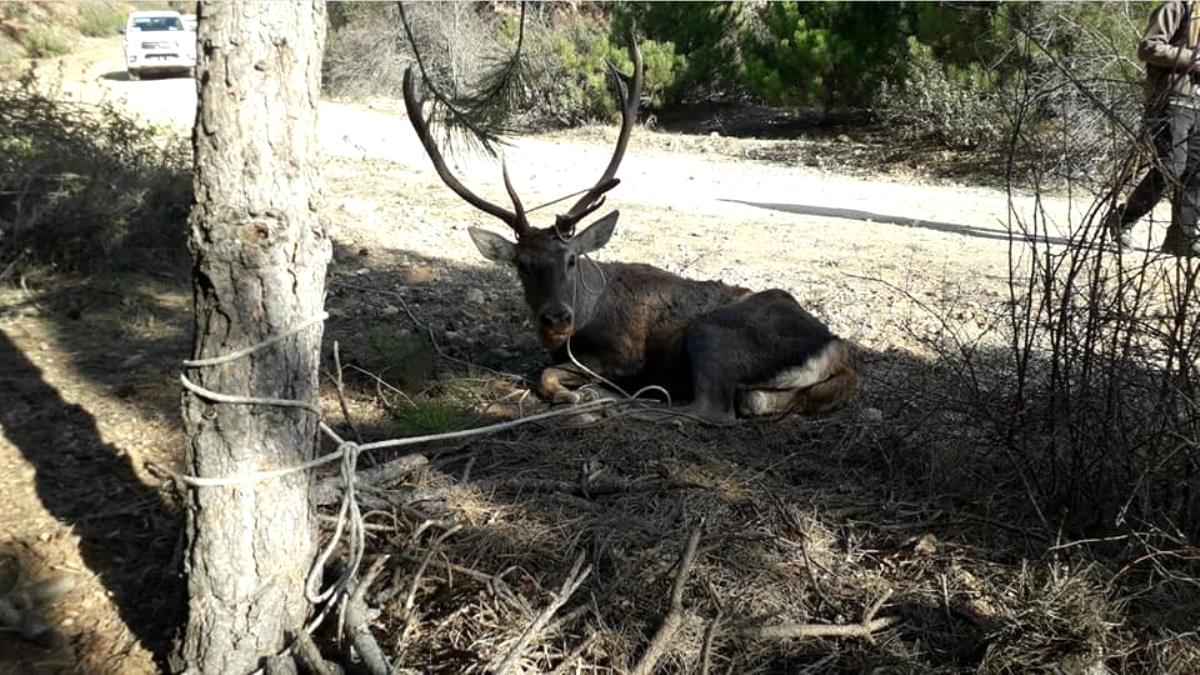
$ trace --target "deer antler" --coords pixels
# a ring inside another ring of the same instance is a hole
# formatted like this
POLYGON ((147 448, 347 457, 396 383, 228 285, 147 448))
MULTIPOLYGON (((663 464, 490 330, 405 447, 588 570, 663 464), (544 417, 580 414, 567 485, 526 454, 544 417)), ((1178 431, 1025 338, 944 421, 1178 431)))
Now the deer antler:
POLYGON ((450 172, 430 132, 422 110, 423 99, 418 99, 415 92, 415 79, 410 65, 405 71, 403 82, 403 94, 408 117, 442 181, 461 198, 477 208, 505 222, 520 237, 528 233, 529 225, 524 208, 511 184, 505 168, 503 172, 505 186, 516 211, 511 211, 477 196, 472 192, 450 172))
POLYGON ((615 175, 624 155, 632 129, 636 122, 643 77, 643 67, 642 56, 631 34, 629 52, 634 67, 631 75, 622 74, 610 61, 609 69, 616 81, 618 91, 622 96, 622 123, 615 149, 608 165, 598 182, 574 204, 569 211, 556 217, 555 227, 561 234, 570 234, 580 220, 599 208, 605 202, 604 194, 616 186, 619 182, 615 175))

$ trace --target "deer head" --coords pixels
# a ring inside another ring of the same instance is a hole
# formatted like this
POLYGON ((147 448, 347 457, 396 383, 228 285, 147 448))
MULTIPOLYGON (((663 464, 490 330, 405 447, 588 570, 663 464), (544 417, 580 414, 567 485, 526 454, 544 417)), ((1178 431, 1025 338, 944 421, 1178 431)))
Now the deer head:
POLYGON ((640 52, 631 39, 630 55, 633 62, 633 74, 625 75, 609 64, 621 96, 622 124, 612 157, 600 179, 565 213, 556 216, 554 224, 544 228, 533 227, 502 163, 502 178, 512 205, 511 210, 483 199, 472 192, 450 172, 430 132, 422 110, 423 99, 417 98, 411 65, 405 72, 403 90, 408 117, 442 181, 466 202, 506 223, 515 234, 515 242, 495 233, 476 227, 468 228, 471 238, 482 255, 490 260, 512 264, 518 272, 526 301, 538 330, 539 342, 548 351, 557 348, 590 319, 603 289, 602 275, 594 265, 585 273, 581 257, 604 246, 610 240, 619 215, 617 210, 607 214, 576 235, 574 226, 603 205, 606 193, 620 183, 615 175, 622 159, 637 115, 643 72, 640 52))

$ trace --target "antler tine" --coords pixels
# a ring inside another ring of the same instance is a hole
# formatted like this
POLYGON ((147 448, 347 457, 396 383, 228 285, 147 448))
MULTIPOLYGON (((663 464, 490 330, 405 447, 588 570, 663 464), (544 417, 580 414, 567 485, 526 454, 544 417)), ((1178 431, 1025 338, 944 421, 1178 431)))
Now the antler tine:
POLYGON ((618 91, 623 94, 622 107, 622 124, 612 158, 598 182, 574 204, 568 212, 556 217, 556 227, 561 231, 571 231, 578 221, 598 208, 602 202, 602 195, 616 186, 617 181, 614 177, 624 155, 632 129, 636 122, 643 77, 643 65, 641 52, 631 34, 629 52, 634 67, 631 75, 622 74, 613 64, 609 64, 610 69, 617 81, 618 91))
POLYGON ((509 175, 507 171, 506 162, 502 159, 502 174, 505 188, 513 204, 515 211, 515 220, 512 226, 519 236, 529 230, 529 224, 526 213, 522 203, 511 182, 509 175))
POLYGON ((432 137, 422 111, 423 99, 418 99, 415 92, 415 79, 411 65, 405 70, 403 82, 403 94, 408 117, 435 169, 442 181, 461 198, 477 208, 505 222, 520 236, 528 230, 528 221, 505 174, 505 183, 519 213, 514 213, 482 198, 473 193, 452 174, 432 137))

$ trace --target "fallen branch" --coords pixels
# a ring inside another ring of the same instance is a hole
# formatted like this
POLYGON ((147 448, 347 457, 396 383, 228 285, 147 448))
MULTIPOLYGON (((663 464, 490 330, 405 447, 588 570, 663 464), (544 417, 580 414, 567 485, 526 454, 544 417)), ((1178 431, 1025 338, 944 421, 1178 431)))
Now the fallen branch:
POLYGON ((578 606, 567 612, 562 616, 556 619, 547 627, 547 631, 552 634, 558 632, 571 624, 592 609, 591 602, 578 606))
POLYGON ((581 656, 586 649, 596 640, 597 636, 595 633, 590 633, 587 637, 552 670, 548 675, 563 675, 581 656))
POLYGON ((653 491, 673 489, 703 488, 707 486, 675 479, 640 479, 636 480, 620 479, 588 480, 572 481, 548 479, 500 479, 478 481, 472 485, 484 491, 523 492, 560 492, 586 498, 637 491, 653 491))
POLYGON ((709 675, 711 664, 712 643, 722 621, 723 616, 719 610, 717 615, 709 624, 705 631, 702 643, 700 659, 701 666, 700 671, 700 675, 709 675))
POLYGON ((577 558, 570 572, 564 581, 559 591, 520 636, 516 643, 494 672, 498 675, 505 675, 510 672, 523 655, 525 651, 554 615, 569 599, 587 578, 591 571, 591 566, 583 567, 585 557, 582 551, 577 558))
POLYGON ((366 591, 382 570, 389 556, 382 556, 376 559, 364 577, 359 581, 347 602, 345 613, 345 629, 352 646, 362 659, 365 667, 373 675, 390 675, 391 667, 386 656, 370 631, 368 610, 365 599, 366 591))
POLYGON ((277 654, 266 659, 262 669, 265 675, 296 675, 297 669, 292 657, 286 653, 281 654, 277 654))
MULTIPOLYGON (((428 461, 423 455, 415 454, 399 458, 368 469, 358 471, 356 475, 356 488, 376 488, 390 484, 426 465, 428 461)), ((316 503, 322 506, 336 503, 341 499, 343 488, 341 476, 335 475, 318 481, 313 492, 316 503)))
POLYGON ((661 625, 651 640, 646 652, 631 673, 635 675, 650 675, 654 668, 683 622, 684 616, 682 604, 682 594, 695 557, 696 551, 701 535, 701 526, 696 526, 692 531, 679 561, 678 569, 672 590, 670 608, 661 625))
POLYGON ((739 629, 736 634, 740 637, 752 639, 769 640, 818 637, 867 637, 878 631, 885 629, 899 622, 899 617, 886 617, 859 624, 786 624, 751 627, 739 629))
POLYGON ((403 557, 408 560, 420 564, 426 564, 443 569, 452 574, 459 574, 484 584, 498 596, 516 606, 520 604, 503 578, 511 569, 496 575, 489 574, 484 572, 436 558, 431 558, 426 562, 424 556, 417 556, 411 553, 403 553, 403 557))
POLYGON ((341 675, 341 668, 325 660, 308 632, 300 629, 294 636, 294 659, 303 667, 305 672, 315 675, 341 675))
POLYGON ((865 611, 861 622, 857 624, 786 624, 746 627, 740 629, 735 633, 740 637, 751 639, 768 640, 820 637, 854 637, 871 639, 873 634, 899 623, 899 617, 886 617, 875 619, 875 615, 893 592, 889 589, 865 611))

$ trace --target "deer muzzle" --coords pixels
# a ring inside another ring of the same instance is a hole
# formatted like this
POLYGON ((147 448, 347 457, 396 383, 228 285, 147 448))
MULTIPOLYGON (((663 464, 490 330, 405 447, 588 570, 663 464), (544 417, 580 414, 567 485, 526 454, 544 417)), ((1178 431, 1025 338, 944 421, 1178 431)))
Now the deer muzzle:
POLYGON ((561 304, 544 307, 538 314, 538 333, 539 341, 543 349, 549 352, 561 346, 573 334, 574 322, 574 316, 571 308, 561 304))

